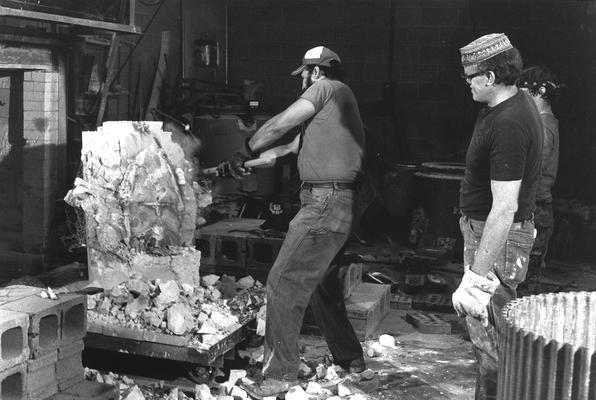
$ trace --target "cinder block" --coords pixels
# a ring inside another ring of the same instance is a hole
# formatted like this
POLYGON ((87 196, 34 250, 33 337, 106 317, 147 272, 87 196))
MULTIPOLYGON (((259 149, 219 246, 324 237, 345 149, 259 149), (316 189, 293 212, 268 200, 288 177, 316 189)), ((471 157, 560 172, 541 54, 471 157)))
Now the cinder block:
POLYGON ((27 364, 24 362, 1 372, 0 373, 0 392, 3 399, 27 399, 27 394, 26 387, 28 378, 27 373, 27 364))
POLYGON ((30 357, 37 358, 54 350, 56 350, 60 342, 61 315, 60 302, 55 300, 45 299, 38 296, 34 295, 0 306, 1 309, 12 311, 20 311, 27 314, 29 319, 28 343, 30 351, 30 357))
POLYGON ((412 309, 413 299, 414 298, 410 295, 402 294, 394 294, 393 296, 392 294, 390 306, 393 309, 412 309))
POLYGON ((58 391, 63 392, 74 386, 78 384, 84 380, 84 377, 80 377, 77 375, 63 381, 58 381, 58 391))
POLYGON ((270 269, 278 255, 283 242, 283 238, 271 238, 265 237, 249 236, 247 239, 247 258, 246 262, 247 267, 265 268, 270 269))
POLYGON ((59 347, 57 351, 58 359, 63 359, 75 354, 83 352, 84 348, 84 344, 83 340, 79 340, 69 344, 64 344, 59 347))
POLYGON ((345 299, 349 298, 351 295, 362 282, 363 263, 352 263, 347 267, 343 276, 342 283, 343 294, 345 299))
POLYGON ((78 352, 62 359, 59 359, 55 365, 56 378, 59 384, 70 380, 74 378, 80 379, 79 381, 84 379, 84 369, 82 363, 82 353, 78 352))
POLYGON ((451 325, 437 314, 415 311, 407 312, 406 320, 414 326, 420 333, 439 334, 451 334, 451 325))
POLYGON ((386 316, 389 311, 390 305, 390 285, 367 283, 361 283, 346 301, 346 308, 349 319, 359 340, 365 340, 373 335, 381 320, 386 316))
POLYGON ((246 266, 246 237, 228 236, 217 236, 215 244, 215 259, 214 264, 220 266, 227 266, 245 268, 246 266))
POLYGON ((67 295, 61 295, 60 299, 62 303, 61 308, 62 315, 61 334, 61 345, 70 344, 75 341, 83 339, 86 335, 87 317, 86 307, 87 307, 87 295, 69 294, 67 295))
POLYGON ((26 386, 29 399, 44 399, 58 392, 58 385, 56 379, 56 363, 58 359, 57 354, 57 349, 36 359, 27 360, 27 382, 26 386))
POLYGON ((48 400, 119 400, 119 395, 118 390, 115 385, 111 385, 86 381, 82 381, 47 399, 48 400))
POLYGON ((201 234, 200 237, 195 240, 195 246, 201 253, 201 266, 206 264, 213 265, 215 261, 215 236, 210 234, 201 234))
POLYGON ((2 371, 24 362, 29 358, 28 334, 29 322, 29 318, 27 314, 17 312, 2 310, 0 308, 0 371, 2 371))

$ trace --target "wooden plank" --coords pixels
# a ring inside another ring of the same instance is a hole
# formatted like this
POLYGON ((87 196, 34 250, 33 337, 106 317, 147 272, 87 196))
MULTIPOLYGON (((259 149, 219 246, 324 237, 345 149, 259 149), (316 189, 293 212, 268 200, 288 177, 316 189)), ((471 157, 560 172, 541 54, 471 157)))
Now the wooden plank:
POLYGON ((102 21, 51 14, 32 11, 22 10, 0 6, 0 16, 16 17, 28 19, 39 20, 47 22, 53 22, 65 24, 79 25, 89 27, 123 33, 135 34, 139 34, 141 33, 140 29, 136 26, 114 23, 102 21))
POLYGON ((100 104, 96 122, 96 126, 98 127, 102 125, 111 85, 115 79, 116 69, 116 62, 118 58, 118 49, 120 45, 120 36, 116 33, 112 33, 106 64, 107 75, 105 80, 102 84, 100 90, 100 104))
POLYGON ((145 114, 145 121, 151 121, 155 120, 152 110, 159 107, 159 103, 161 91, 163 84, 166 80, 166 76, 168 69, 168 64, 167 64, 170 51, 170 31, 162 31, 161 36, 160 55, 159 53, 158 63, 154 78, 149 100, 145 114))

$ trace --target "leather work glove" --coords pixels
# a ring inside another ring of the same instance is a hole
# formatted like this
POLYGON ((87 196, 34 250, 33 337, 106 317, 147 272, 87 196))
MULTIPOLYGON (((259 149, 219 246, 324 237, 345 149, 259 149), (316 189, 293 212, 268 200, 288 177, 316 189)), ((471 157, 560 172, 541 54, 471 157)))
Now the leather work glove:
POLYGON ((488 326, 488 315, 487 306, 492 296, 501 282, 493 272, 489 272, 488 277, 483 277, 472 271, 469 266, 466 266, 464 275, 461 283, 452 296, 452 304, 459 317, 469 315, 480 320, 484 326, 488 326))
POLYGON ((243 149, 236 151, 232 158, 218 165, 217 169, 218 171, 218 175, 222 177, 230 177, 238 180, 251 173, 251 169, 244 167, 244 162, 248 160, 256 157, 256 154, 252 152, 248 144, 250 138, 246 138, 243 149))

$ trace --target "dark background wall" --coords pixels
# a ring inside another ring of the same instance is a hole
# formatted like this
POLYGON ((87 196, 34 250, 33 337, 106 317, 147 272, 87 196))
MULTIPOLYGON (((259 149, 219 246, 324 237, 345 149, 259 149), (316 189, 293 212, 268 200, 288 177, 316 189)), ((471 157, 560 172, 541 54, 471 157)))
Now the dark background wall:
POLYGON ((358 98, 365 121, 389 161, 462 161, 479 105, 472 101, 468 88, 460 78, 459 48, 485 33, 504 32, 521 51, 526 65, 543 64, 554 70, 566 85, 559 105, 555 110, 561 125, 561 155, 560 172, 555 191, 557 197, 596 203, 596 140, 593 131, 596 120, 596 1, 541 1, 393 0, 357 0, 296 1, 282 0, 163 0, 164 4, 150 27, 146 27, 158 3, 145 1, 138 5, 137 21, 146 34, 132 58, 132 83, 136 80, 136 69, 141 68, 143 93, 147 93, 158 54, 160 31, 170 29, 172 37, 170 79, 181 76, 215 80, 239 86, 244 79, 260 80, 264 85, 262 104, 267 111, 279 112, 297 97, 300 83, 288 73, 299 64, 306 49, 323 43, 340 54, 348 73, 347 81, 358 98), (215 39, 220 43, 220 64, 215 71, 202 69, 192 63, 192 42, 201 38, 215 39), (395 101, 389 103, 387 93, 393 93, 395 101))

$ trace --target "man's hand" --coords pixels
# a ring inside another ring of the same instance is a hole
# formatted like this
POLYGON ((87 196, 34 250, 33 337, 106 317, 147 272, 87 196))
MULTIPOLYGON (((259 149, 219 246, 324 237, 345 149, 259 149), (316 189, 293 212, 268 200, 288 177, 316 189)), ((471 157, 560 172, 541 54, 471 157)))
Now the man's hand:
POLYGON ((453 293, 452 298, 453 306, 459 317, 469 315, 482 321, 484 326, 488 326, 488 315, 487 306, 493 294, 499 285, 500 281, 493 272, 489 272, 486 277, 482 277, 471 270, 469 266, 466 266, 464 275, 461 283, 457 290, 453 293))
POLYGON ((237 152, 230 160, 220 163, 217 167, 218 176, 226 178, 230 177, 238 180, 251 173, 251 169, 244 167, 244 163, 249 159, 249 156, 241 152, 237 152))

